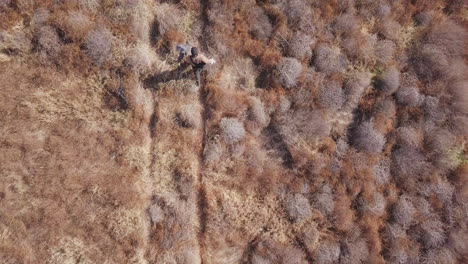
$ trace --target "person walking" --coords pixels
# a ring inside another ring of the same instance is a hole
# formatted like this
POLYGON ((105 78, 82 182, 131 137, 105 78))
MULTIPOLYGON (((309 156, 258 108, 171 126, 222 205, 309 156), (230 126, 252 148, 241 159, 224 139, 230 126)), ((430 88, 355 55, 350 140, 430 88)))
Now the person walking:
POLYGON ((176 48, 179 52, 178 62, 182 62, 182 61, 186 55, 188 55, 186 59, 192 66, 195 77, 195 79, 197 86, 200 86, 201 78, 201 73, 203 70, 206 64, 213 64, 217 62, 213 59, 209 59, 204 55, 200 53, 197 47, 191 47, 187 42, 184 46, 184 44, 179 44, 176 48), (188 50, 190 49, 190 55, 188 51, 188 50))

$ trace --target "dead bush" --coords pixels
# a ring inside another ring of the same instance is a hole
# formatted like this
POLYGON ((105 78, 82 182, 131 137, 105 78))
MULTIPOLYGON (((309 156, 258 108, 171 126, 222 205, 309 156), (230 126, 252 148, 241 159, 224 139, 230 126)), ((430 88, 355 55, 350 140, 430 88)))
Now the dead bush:
POLYGON ((306 32, 312 32, 315 30, 314 26, 312 22, 312 18, 314 17, 309 1, 299 0, 291 0, 289 1, 282 1, 282 7, 283 11, 288 18, 288 23, 293 29, 300 30, 306 32))
POLYGON ((360 21, 358 19, 354 14, 350 13, 344 13, 346 14, 342 14, 337 17, 336 18, 333 24, 333 28, 336 34, 339 35, 343 34, 352 35, 359 29, 359 25, 360 21))
POLYGON ((236 143, 242 140, 245 136, 245 129, 243 123, 238 120, 239 119, 233 118, 223 118, 220 123, 220 127, 222 131, 222 134, 223 138, 227 143, 231 144, 236 143))
POLYGON ((446 55, 455 56, 463 56, 465 53, 467 34, 466 29, 462 26, 449 19, 447 19, 441 23, 433 25, 428 35, 422 40, 429 44, 434 45, 435 47, 445 50, 446 55))
POLYGON ((393 217, 397 223, 398 223, 404 227, 409 227, 413 222, 414 216, 416 212, 416 210, 412 202, 411 201, 410 197, 406 196, 407 195, 402 195, 394 207, 392 213, 393 213, 393 217))
POLYGON ((44 8, 38 8, 34 13, 31 19, 31 20, 30 24, 33 29, 38 29, 44 26, 46 26, 50 16, 50 11, 44 8))
POLYGON ((399 70, 395 67, 391 67, 384 72, 382 74, 379 78, 378 83, 378 88, 384 93, 388 95, 390 95, 394 93, 399 87, 400 83, 400 74, 399 70))
POLYGON ((320 237, 320 233, 317 228, 316 226, 311 224, 312 225, 307 225, 299 237, 302 241, 309 252, 312 252, 317 248, 320 237))
POLYGON ((418 26, 426 27, 429 26, 433 19, 433 12, 429 11, 424 11, 415 15, 415 20, 418 26))
POLYGON ((378 17, 382 19, 388 18, 388 17, 391 13, 392 9, 390 5, 384 2, 381 2, 377 4, 375 12, 378 17))
POLYGON ((177 115, 178 118, 183 127, 194 128, 198 128, 201 124, 201 116, 200 114, 201 110, 199 106, 195 104, 186 104, 188 105, 183 105, 177 115))
POLYGON ((449 67, 449 60, 443 49, 445 48, 443 47, 440 48, 434 45, 425 44, 414 53, 414 58, 412 59, 413 67, 419 78, 425 81, 432 81, 440 78, 444 78, 447 74, 449 67))
POLYGON ((254 131, 258 131, 262 129, 266 126, 268 122, 268 118, 265 112, 263 103, 257 98, 255 97, 249 97, 249 104, 250 106, 247 113, 247 126, 250 130, 254 131))
POLYGON ((418 150, 414 148, 402 146, 393 152, 393 160, 392 167, 393 175, 401 178, 408 177, 418 177, 422 176, 430 169, 428 163, 425 159, 425 156, 418 150))
POLYGON ((377 63, 379 63, 385 65, 392 61, 396 52, 396 46, 394 42, 390 40, 379 40, 376 45, 375 50, 375 56, 377 63))
POLYGON ((291 245, 283 244, 276 242, 271 239, 265 239, 260 241, 252 254, 251 261, 252 264, 264 264, 283 263, 287 263, 302 264, 306 263, 304 253, 299 249, 291 245))
POLYGON ((289 195, 285 200, 285 208, 289 216, 293 221, 300 222, 309 218, 312 216, 312 211, 309 202, 306 197, 305 197, 301 194, 296 194, 292 195, 289 195))
POLYGON ((458 111, 465 114, 468 114, 468 81, 456 81, 450 85, 450 88, 452 95, 453 108, 458 111))
POLYGON ((139 73, 144 73, 149 72, 152 68, 152 66, 156 59, 155 56, 156 56, 152 48, 146 43, 142 43, 140 42, 131 50, 129 55, 126 60, 126 64, 130 66, 133 70, 139 73))
POLYGON ((443 222, 441 222, 439 218, 434 216, 430 219, 426 220, 419 225, 417 231, 417 235, 422 244, 427 248, 436 248, 440 246, 444 243, 446 239, 446 235, 443 222))
POLYGON ((365 213, 369 213, 377 215, 382 215, 385 211, 386 205, 386 201, 384 197, 381 193, 375 191, 371 197, 360 197, 358 200, 359 207, 362 212, 365 213))
POLYGON ((449 249, 444 247, 432 250, 428 250, 426 254, 422 257, 422 263, 425 264, 454 264, 458 263, 457 258, 453 252, 449 249))
POLYGON ((209 164, 212 164, 219 160, 222 155, 223 151, 223 150, 222 146, 218 140, 213 140, 215 141, 210 141, 210 142, 206 144, 205 148, 203 151, 204 161, 209 164))
POLYGON ((398 144, 401 146, 407 147, 418 148, 422 146, 423 139, 423 135, 419 129, 415 127, 406 126, 404 127, 399 127, 397 130, 397 134, 398 144))
POLYGON ((83 38, 90 29, 93 23, 86 15, 79 11, 72 11, 67 17, 65 21, 65 27, 67 32, 71 37, 75 39, 79 39, 83 38))
POLYGON ((155 225, 163 221, 165 217, 165 214, 163 210, 160 205, 156 204, 154 204, 149 207, 148 212, 150 216, 152 224, 155 225))
POLYGON ((425 116, 428 121, 437 122, 442 122, 442 123, 446 120, 447 114, 445 109, 444 109, 440 103, 439 98, 431 96, 426 96, 424 101, 423 108, 425 116))
POLYGON ((399 23, 395 21, 386 19, 387 20, 384 20, 379 27, 379 32, 387 39, 391 40, 396 41, 399 39, 400 35, 401 27, 399 23))
POLYGON ((377 184, 380 185, 386 184, 390 181, 391 177, 390 166, 390 160, 386 159, 382 159, 378 164, 373 167, 373 173, 377 184))
POLYGON ((362 151, 373 153, 377 153, 381 152, 386 140, 384 136, 378 131, 374 127, 373 122, 368 121, 362 123, 354 130, 351 141, 352 141, 354 146, 358 149, 362 151))
POLYGON ((346 241, 343 246, 341 252, 340 260, 339 264, 346 264, 363 263, 368 258, 369 254, 369 248, 366 241, 363 239, 359 239, 356 241, 346 241))
POLYGON ((420 263, 419 252, 419 248, 417 244, 413 243, 407 246, 404 244, 408 244, 407 240, 401 239, 400 240, 392 241, 388 247, 385 256, 388 261, 393 264, 408 263, 420 263))
POLYGON ((424 96, 420 94, 418 88, 413 86, 406 86, 404 87, 400 87, 396 93, 396 98, 398 103, 405 106, 416 107, 420 106, 424 100, 424 96))
POLYGON ((332 47, 325 44, 319 44, 315 51, 314 63, 318 70, 327 74, 334 73, 343 73, 348 65, 349 63, 348 59, 341 52, 338 47, 332 47))
POLYGON ((172 30, 176 30, 180 24, 180 20, 183 16, 182 9, 178 8, 175 4, 166 3, 162 3, 157 6, 155 10, 155 14, 156 22, 155 24, 157 32, 157 35, 161 36, 172 30))
POLYGON ((334 196, 331 189, 328 185, 324 185, 321 189, 321 190, 316 193, 313 198, 313 206, 323 213, 323 214, 328 215, 332 213, 335 207, 334 196))
POLYGON ((335 110, 339 110, 343 105, 345 99, 344 98, 344 94, 341 83, 334 81, 327 81, 321 88, 318 95, 318 104, 323 108, 335 110))
POLYGON ((0 3, 0 7, 7 7, 11 4, 11 0, 1 0, 0 3))
POLYGON ((376 58, 377 42, 377 36, 374 34, 367 34, 359 32, 358 34, 357 32, 353 34, 346 37, 342 42, 342 47, 351 58, 360 60, 366 62, 370 62, 374 60, 374 59, 379 60, 380 58, 376 58))
POLYGON ((77 0, 80 8, 87 11, 93 12, 97 12, 99 9, 101 4, 101 0, 77 0))
POLYGON ((100 28, 102 29, 97 29, 89 33, 86 40, 86 47, 88 56, 93 60, 93 62, 99 65, 103 64, 111 60, 112 56, 112 51, 113 35, 109 30, 105 28, 100 28))
POLYGON ((384 239, 391 242, 396 241, 397 241, 400 239, 405 238, 407 237, 406 230, 405 228, 398 224, 394 223, 392 224, 387 224, 385 228, 384 235, 384 239))
POLYGON ((279 119, 279 126, 281 134, 292 141, 297 140, 297 138, 302 138, 307 141, 313 141, 322 138, 327 137, 330 133, 331 128, 329 123, 325 119, 320 111, 310 111, 306 109, 300 109, 295 111, 289 110, 284 116, 279 119))
POLYGON ((314 252, 314 258, 317 264, 327 264, 338 263, 341 252, 340 245, 339 243, 330 241, 322 241, 314 252))
POLYGON ((27 53, 31 50, 32 46, 31 40, 25 32, 20 31, 16 31, 9 34, 5 32, 0 32, 0 49, 5 50, 10 50, 13 54, 16 53, 27 53))
POLYGON ((288 55, 297 59, 301 60, 310 58, 312 54, 312 50, 311 47, 316 44, 314 43, 317 41, 308 35, 302 32, 296 32, 291 38, 288 43, 288 55))
POLYGON ((362 96, 371 83, 371 74, 367 72, 356 72, 352 77, 347 80, 345 86, 344 90, 346 97, 346 107, 351 109, 357 106, 362 96))
POLYGON ((466 237, 468 237, 468 230, 461 228, 456 228, 451 231, 449 237, 448 241, 448 245, 457 253, 461 256, 466 255, 464 256, 468 255, 468 243, 466 243, 466 237))
POLYGON ((279 81, 281 85, 288 89, 293 87, 296 86, 298 77, 301 75, 302 71, 302 66, 300 62, 296 59, 294 58, 283 58, 278 64, 276 68, 278 77, 278 81, 279 81))
POLYGON ((61 47, 61 43, 58 35, 55 29, 49 26, 44 26, 39 29, 38 34, 38 42, 40 46, 42 52, 44 52, 44 55, 48 56, 52 58, 56 58, 58 55, 60 51, 61 47))
POLYGON ((256 6, 251 9, 249 15, 249 19, 251 19, 251 21, 255 21, 254 23, 250 23, 250 31, 253 36, 261 40, 265 40, 269 39, 272 33, 273 29, 272 24, 271 26, 270 20, 263 10, 262 8, 256 6))

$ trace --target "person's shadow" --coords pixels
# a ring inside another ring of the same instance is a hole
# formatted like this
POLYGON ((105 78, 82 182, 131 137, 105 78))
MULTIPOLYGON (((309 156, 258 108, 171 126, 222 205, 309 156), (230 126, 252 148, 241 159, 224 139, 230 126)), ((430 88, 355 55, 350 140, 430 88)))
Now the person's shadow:
POLYGON ((187 70, 188 69, 190 65, 187 63, 181 63, 177 68, 159 73, 158 73, 143 80, 144 87, 147 88, 151 89, 156 90, 159 88, 159 84, 167 82, 173 80, 177 80, 185 78, 187 78, 191 71, 187 70))

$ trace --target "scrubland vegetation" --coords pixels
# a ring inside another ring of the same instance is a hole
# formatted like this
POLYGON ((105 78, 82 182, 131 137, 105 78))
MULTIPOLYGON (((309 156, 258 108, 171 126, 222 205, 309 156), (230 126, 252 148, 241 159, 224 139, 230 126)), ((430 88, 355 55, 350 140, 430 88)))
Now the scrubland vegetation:
POLYGON ((0 264, 128 263, 137 264, 162 263, 185 264, 282 263, 468 263, 468 90, 467 43, 468 8, 462 0, 329 0, 167 0, 0 0, 0 264), (196 86, 190 68, 178 65, 175 45, 187 41, 219 63, 206 67, 201 88, 196 86))

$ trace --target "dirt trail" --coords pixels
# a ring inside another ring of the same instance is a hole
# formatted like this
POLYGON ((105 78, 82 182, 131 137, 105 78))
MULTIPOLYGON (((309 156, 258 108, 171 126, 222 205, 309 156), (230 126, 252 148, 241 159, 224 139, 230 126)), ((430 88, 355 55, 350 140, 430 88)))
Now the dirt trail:
MULTIPOLYGON (((205 237, 207 217, 207 209, 208 204, 207 200, 205 187, 203 181, 205 169, 204 155, 203 155, 206 143, 206 129, 208 116, 207 101, 207 96, 208 92, 206 86, 208 80, 204 79, 201 84, 198 92, 199 94, 199 102, 202 107, 201 118, 202 122, 201 126, 202 132, 201 149, 200 147, 199 161, 198 182, 197 186, 198 192, 198 209, 200 230, 199 231, 198 236, 200 251, 200 259, 202 264, 205 263, 205 237)), ((202 37, 206 36, 208 20, 208 16, 207 11, 209 7, 208 0, 201 0, 202 8, 202 16, 203 20, 202 33, 203 35, 199 38, 199 42, 202 46, 203 50, 208 50, 208 47, 206 39, 202 37)))

